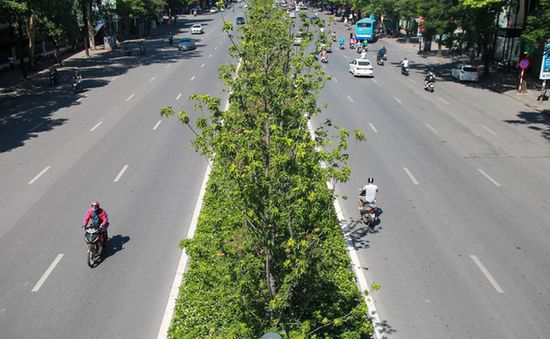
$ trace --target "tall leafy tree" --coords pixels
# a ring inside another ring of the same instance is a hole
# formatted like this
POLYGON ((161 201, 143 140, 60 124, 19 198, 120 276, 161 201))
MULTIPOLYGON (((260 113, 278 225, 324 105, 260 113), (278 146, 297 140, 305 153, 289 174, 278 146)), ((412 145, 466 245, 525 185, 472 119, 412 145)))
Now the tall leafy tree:
POLYGON ((522 36, 525 40, 538 47, 542 47, 544 43, 550 40, 550 0, 540 0, 537 8, 532 15, 529 16, 527 20, 527 26, 522 36))

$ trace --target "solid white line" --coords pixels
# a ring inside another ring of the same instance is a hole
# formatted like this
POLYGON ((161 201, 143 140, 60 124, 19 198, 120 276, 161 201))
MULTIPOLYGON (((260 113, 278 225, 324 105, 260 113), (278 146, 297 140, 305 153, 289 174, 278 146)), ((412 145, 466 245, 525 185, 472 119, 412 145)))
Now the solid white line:
POLYGON ((114 182, 118 182, 119 180, 122 176, 128 167, 128 165, 125 165, 114 180, 114 182))
POLYGON ((211 54, 207 57, 211 58, 212 56, 212 54, 211 54))
POLYGON ((501 186, 497 181, 492 178, 486 173, 481 169, 478 169, 479 172, 483 175, 496 186, 499 187, 501 186))
POLYGON ((504 293, 503 289, 499 285, 491 274, 485 267, 481 262, 478 257, 474 255, 470 255, 471 259, 475 262, 478 267, 493 286, 498 293, 504 293))
POLYGON ((416 83, 416 81, 410 78, 407 79, 413 83, 416 83))
POLYGON ((130 95, 127 99, 126 97, 126 101, 128 101, 132 99, 135 95, 136 94, 134 94, 130 95))
POLYGON ((33 292, 37 292, 41 287, 45 281, 59 262, 62 258, 64 254, 58 254, 57 256, 51 264, 31 291, 33 292))
POLYGON ((446 104, 449 104, 449 102, 448 102, 442 98, 440 97, 438 97, 439 100, 446 104))
POLYGON ((32 128, 30 131, 31 132, 32 132, 45 123, 46 122, 42 122, 32 128))
POLYGON ((30 181, 28 183, 29 185, 34 183, 37 180, 46 172, 50 169, 50 166, 48 166, 46 167, 30 181))
POLYGON ((354 101, 349 95, 347 97, 351 102, 355 102, 354 101))
POLYGON ((104 122, 101 121, 95 125, 92 129, 89 130, 92 131, 92 132, 104 122))
POLYGON ((154 81, 156 78, 157 77, 153 77, 148 81, 154 81))
POLYGON ((192 76, 190 80, 193 81, 195 78, 195 76, 192 76))
POLYGON ((202 69, 205 65, 204 62, 201 66, 202 69))
POLYGON ((160 120, 159 120, 154 127, 153 130, 156 130, 159 125, 160 125, 162 121, 160 120))
POLYGON ((177 97, 176 96, 176 101, 179 100, 182 95, 182 93, 179 93, 177 97))
POLYGON ((375 127, 372 123, 369 123, 370 126, 372 130, 376 133, 378 133, 377 129, 375 127))
POLYGON ((375 84, 379 84, 378 83, 376 79, 372 79, 372 80, 375 84))
POLYGON ((482 127, 492 134, 495 135, 497 135, 496 132, 495 132, 484 125, 482 123, 481 127, 482 127))
POLYGON ((425 126, 429 128, 434 134, 438 134, 438 133, 432 126, 427 123, 425 123, 425 126))
POLYGON ((419 185, 419 183, 408 169, 409 168, 403 168, 404 170, 413 182, 415 185, 419 185))
MULTIPOLYGON (((366 279, 356 250, 350 235, 350 231, 345 228, 347 222, 338 199, 336 198, 333 202, 333 206, 335 209, 343 236, 346 243, 346 248, 352 263, 353 270, 358 282, 360 291, 363 292, 367 291, 369 293, 361 293, 367 304, 369 311, 367 316, 371 321, 374 327, 376 338, 383 338, 382 333, 383 327, 376 309, 374 301, 371 296, 370 290, 366 279)), ((308 121, 308 128, 310 133, 310 137, 314 139, 314 131, 310 121, 308 121)), ((329 182, 327 182, 328 189, 333 189, 333 185, 329 182)))
POLYGON ((400 101, 397 97, 393 97, 394 101, 395 100, 400 104, 402 104, 401 99, 400 101))

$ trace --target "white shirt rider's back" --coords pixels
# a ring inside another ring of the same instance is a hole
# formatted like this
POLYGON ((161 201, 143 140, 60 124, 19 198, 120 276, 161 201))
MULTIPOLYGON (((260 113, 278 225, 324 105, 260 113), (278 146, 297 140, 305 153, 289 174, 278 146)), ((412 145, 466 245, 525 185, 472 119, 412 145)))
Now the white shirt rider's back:
POLYGON ((378 188, 376 185, 372 184, 368 184, 364 186, 363 190, 365 191, 365 195, 364 197, 366 202, 370 202, 372 203, 376 201, 376 193, 378 192, 378 188))
POLYGON ((404 68, 408 68, 409 61, 406 59, 402 61, 402 65, 404 68))

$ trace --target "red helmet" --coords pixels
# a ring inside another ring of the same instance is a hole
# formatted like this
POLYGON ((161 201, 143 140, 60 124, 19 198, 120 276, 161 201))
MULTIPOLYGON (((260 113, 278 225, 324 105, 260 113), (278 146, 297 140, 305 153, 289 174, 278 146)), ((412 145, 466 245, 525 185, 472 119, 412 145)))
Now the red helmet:
POLYGON ((94 208, 92 207, 97 206, 97 208, 100 208, 100 204, 98 200, 95 200, 91 202, 91 207, 94 208))

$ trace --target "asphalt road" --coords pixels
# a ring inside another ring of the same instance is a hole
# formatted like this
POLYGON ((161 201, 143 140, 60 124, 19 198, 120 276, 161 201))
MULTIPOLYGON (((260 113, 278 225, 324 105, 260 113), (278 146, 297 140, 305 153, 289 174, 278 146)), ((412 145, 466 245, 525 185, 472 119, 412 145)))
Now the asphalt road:
MULTIPOLYGON (((328 108, 313 122, 314 127, 327 117, 343 127, 365 131, 368 141, 350 146, 352 174, 350 182, 336 186, 338 194, 349 197, 340 201, 367 280, 383 286, 374 296, 383 336, 391 338, 546 338, 550 332, 550 251, 550 146, 548 138, 540 128, 525 122, 524 116, 538 114, 511 98, 455 81, 441 73, 433 94, 423 90, 423 79, 427 61, 416 55, 413 50, 392 40, 381 40, 371 46, 367 57, 376 64, 376 51, 384 45, 388 48, 388 60, 384 66, 375 66, 375 78, 354 78, 348 71, 348 62, 359 56, 354 50, 334 48, 324 69, 332 78, 320 95, 320 103, 328 103, 328 108), (379 188, 380 223, 371 231, 358 222, 357 189, 365 184, 368 176, 373 176, 379 188), (398 65, 404 56, 411 60, 410 77, 402 76, 398 65)), ((349 34, 340 23, 335 30, 347 38, 349 34)))
MULTIPOLYGON (((187 99, 193 93, 208 93, 226 98, 221 80, 217 77, 219 65, 230 62, 227 53, 229 40, 222 31, 222 17, 218 14, 184 18, 207 25, 195 51, 182 53, 167 44, 166 37, 146 40, 146 56, 115 56, 92 67, 81 69, 86 90, 76 98, 71 95, 68 82, 51 89, 5 103, 2 109, 21 118, 1 126, 0 189, 0 338, 153 338, 157 335, 181 253, 178 242, 186 236, 206 167, 206 161, 192 150, 190 145, 191 133, 176 119, 160 119, 159 110, 164 104, 192 111, 193 105, 187 99), (80 228, 83 215, 92 199, 99 199, 110 216, 109 243, 104 261, 94 269, 87 267, 83 234, 80 228)), ((175 36, 190 36, 189 24, 175 36)), ((226 20, 233 20, 238 11, 224 13, 226 20)))

